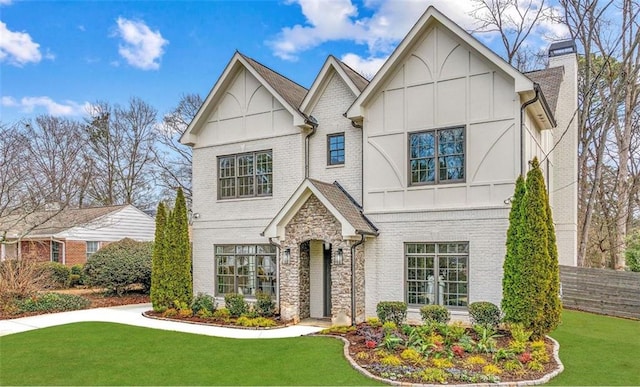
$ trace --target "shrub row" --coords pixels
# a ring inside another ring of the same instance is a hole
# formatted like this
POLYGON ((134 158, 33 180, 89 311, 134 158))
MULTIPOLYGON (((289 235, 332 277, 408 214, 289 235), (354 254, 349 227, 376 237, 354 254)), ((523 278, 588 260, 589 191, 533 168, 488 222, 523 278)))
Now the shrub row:
MULTIPOLYGON (((495 327, 501 322, 501 313, 499 307, 489 302, 474 302, 469 305, 469 316, 472 323, 489 327, 495 327)), ((382 301, 377 304, 376 312, 380 323, 392 322, 397 326, 401 326, 406 319, 407 311, 407 303, 396 301, 382 301)), ((447 308, 441 305, 427 305, 420 308, 420 312, 422 320, 425 324, 431 324, 435 323, 444 324, 448 323, 450 319, 450 313, 447 308)))
POLYGON ((74 295, 54 293, 46 293, 17 301, 15 305, 17 309, 17 313, 36 312, 58 312, 76 310, 87 308, 92 303, 88 299, 80 296, 74 295))

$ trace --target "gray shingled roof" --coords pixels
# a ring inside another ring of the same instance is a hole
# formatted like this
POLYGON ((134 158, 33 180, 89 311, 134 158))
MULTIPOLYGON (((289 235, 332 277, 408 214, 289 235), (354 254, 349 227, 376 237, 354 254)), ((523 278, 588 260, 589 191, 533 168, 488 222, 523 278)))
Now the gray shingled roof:
POLYGON ((115 205, 117 206, 94 207, 75 209, 68 208, 61 211, 40 211, 29 214, 25 216, 15 215, 0 219, 0 229, 9 228, 9 235, 14 233, 21 235, 30 230, 28 237, 43 236, 50 236, 64 231, 73 227, 85 225, 101 217, 124 208, 127 205, 115 205))
POLYGON ((371 221, 369 221, 363 214, 361 208, 337 182, 332 184, 327 183, 312 179, 308 179, 336 209, 356 230, 368 234, 378 235, 378 231, 371 221))
POLYGON ((304 98, 307 92, 307 89, 256 61, 251 58, 239 53, 264 79, 269 85, 291 105, 294 109, 298 109, 304 98))
POLYGON ((550 68, 526 73, 524 74, 533 81, 539 84, 549 107, 554 115, 556 114, 556 109, 559 92, 559 88, 562 81, 564 72, 563 67, 554 67, 550 68))
POLYGON ((361 93, 370 82, 360 74, 354 70, 349 66, 340 60, 334 57, 344 71, 351 80, 359 90, 361 93))

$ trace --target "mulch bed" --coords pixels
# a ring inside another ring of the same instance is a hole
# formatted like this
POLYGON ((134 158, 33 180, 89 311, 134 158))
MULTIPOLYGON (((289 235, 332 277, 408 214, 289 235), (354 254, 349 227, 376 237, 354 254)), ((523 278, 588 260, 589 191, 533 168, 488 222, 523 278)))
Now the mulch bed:
MULTIPOLYGON (((381 366, 380 356, 376 354, 380 347, 371 348, 366 345, 366 339, 362 333, 367 324, 363 323, 358 325, 357 329, 345 332, 327 330, 323 332, 329 335, 342 337, 348 341, 348 352, 353 361, 368 372, 381 378, 406 383, 426 383, 418 378, 405 375, 412 370, 416 371, 434 366, 430 364, 430 360, 440 355, 436 353, 431 354, 428 359, 418 365, 403 360, 403 366, 397 367, 381 366), (366 353, 366 356, 359 356, 358 353, 366 353), (400 370, 405 367, 404 371, 400 370)), ((503 369, 499 377, 501 383, 511 383, 537 380, 558 369, 559 365, 554 356, 554 343, 548 338, 544 338, 546 351, 549 356, 549 363, 543 364, 544 370, 540 371, 526 370, 526 372, 510 372, 503 369)), ((492 354, 474 353, 465 352, 462 356, 453 356, 452 360, 454 365, 447 368, 466 372, 481 373, 483 365, 463 366, 464 361, 472 356, 479 356, 485 359, 487 364, 493 364, 492 354)), ((498 331, 501 337, 496 338, 498 348, 507 348, 511 339, 509 331, 498 331)), ((387 352, 400 357, 401 352, 407 347, 400 346, 397 350, 387 352)), ((465 381, 448 378, 448 384, 465 384, 465 381)), ((468 328, 468 333, 476 340, 474 331, 468 328)))
POLYGON ((144 315, 148 317, 173 321, 191 323, 215 326, 243 329, 272 329, 285 327, 293 323, 290 321, 283 321, 277 316, 269 319, 276 323, 276 326, 272 327, 247 327, 241 326, 236 323, 237 318, 230 318, 227 320, 213 318, 204 318, 196 315, 187 317, 183 316, 179 316, 165 317, 163 313, 151 310, 144 312, 144 315))

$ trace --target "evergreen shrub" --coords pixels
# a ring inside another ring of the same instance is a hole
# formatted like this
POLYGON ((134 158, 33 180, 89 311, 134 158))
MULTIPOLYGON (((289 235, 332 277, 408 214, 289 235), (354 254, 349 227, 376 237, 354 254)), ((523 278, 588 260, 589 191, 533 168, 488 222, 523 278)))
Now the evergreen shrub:
POLYGON ((228 294, 224 296, 225 302, 225 307, 229 312, 230 316, 235 318, 247 313, 249 310, 248 304, 246 302, 242 294, 228 294))
POLYGON ((216 310, 216 304, 214 298, 210 295, 202 293, 198 293, 194 298, 191 304, 191 308, 196 315, 202 310, 206 310, 212 313, 216 310))
POLYGON ((272 298, 270 294, 264 293, 259 291, 256 295, 255 309, 259 316, 264 317, 270 317, 274 315, 275 307, 275 303, 272 298))
POLYGON ((474 302, 469 305, 469 314, 472 324, 476 324, 488 326, 495 327, 499 324, 501 319, 501 315, 499 307, 493 303, 481 301, 482 302, 474 302))
POLYGON ((53 293, 44 293, 21 300, 15 302, 15 306, 17 307, 18 313, 35 312, 59 312, 77 310, 86 308, 92 303, 86 298, 76 295, 53 293))
POLYGON ((420 312, 422 320, 425 324, 431 324, 436 323, 445 324, 449 322, 450 318, 450 313, 447 308, 441 305, 426 305, 420 308, 420 312))
POLYGON ((56 288, 63 289, 69 288, 70 284, 71 269, 61 263, 57 262, 47 262, 43 264, 44 268, 49 275, 52 281, 52 285, 56 288))
POLYGON ((397 301, 382 301, 377 304, 376 312, 379 319, 382 324, 388 321, 392 322, 396 324, 396 326, 402 326, 406 318, 407 312, 407 304, 403 302, 397 301))

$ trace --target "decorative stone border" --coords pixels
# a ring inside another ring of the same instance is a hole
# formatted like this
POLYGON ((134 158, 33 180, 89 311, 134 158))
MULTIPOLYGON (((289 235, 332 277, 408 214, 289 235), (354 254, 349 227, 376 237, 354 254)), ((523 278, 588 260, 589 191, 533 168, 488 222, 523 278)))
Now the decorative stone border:
MULTIPOLYGON (((563 372, 564 367, 559 357, 559 351, 560 345, 556 340, 548 336, 545 336, 552 341, 554 346, 553 351, 554 358, 558 365, 558 368, 538 379, 534 380, 527 380, 515 382, 484 383, 452 384, 448 384, 445 386, 474 387, 499 386, 524 386, 539 385, 547 383, 553 378, 563 372)), ((412 387, 443 386, 439 384, 423 384, 403 382, 382 378, 369 372, 352 359, 349 352, 349 341, 344 337, 335 335, 315 334, 311 336, 320 336, 337 338, 344 342, 343 352, 344 356, 350 363, 352 367, 365 376, 383 383, 396 386, 412 387)))
POLYGON ((142 312, 142 316, 151 319, 189 324, 207 326, 225 328, 233 329, 254 330, 273 330, 285 328, 290 326, 297 325, 292 323, 287 323, 283 325, 279 325, 274 327, 251 327, 223 325, 221 324, 200 322, 196 321, 192 321, 155 316, 148 314, 148 312, 142 312))

